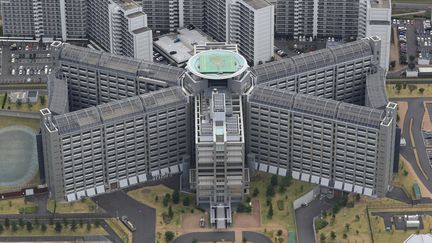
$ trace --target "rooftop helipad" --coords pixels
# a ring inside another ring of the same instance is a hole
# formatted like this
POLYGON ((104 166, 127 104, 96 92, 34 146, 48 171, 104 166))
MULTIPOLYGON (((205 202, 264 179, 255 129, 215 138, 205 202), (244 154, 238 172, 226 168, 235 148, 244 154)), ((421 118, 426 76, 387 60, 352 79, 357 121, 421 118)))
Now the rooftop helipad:
POLYGON ((195 55, 189 60, 187 65, 187 69, 195 75, 207 79, 227 79, 232 78, 239 75, 245 71, 249 67, 244 57, 237 53, 232 51, 224 50, 210 50, 201 52, 195 55))

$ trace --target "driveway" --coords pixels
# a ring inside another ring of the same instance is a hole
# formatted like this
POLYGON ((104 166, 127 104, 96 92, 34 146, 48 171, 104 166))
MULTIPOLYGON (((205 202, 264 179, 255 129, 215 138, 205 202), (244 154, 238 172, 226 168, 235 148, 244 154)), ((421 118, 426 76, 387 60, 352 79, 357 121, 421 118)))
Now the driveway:
POLYGON ((327 200, 329 199, 323 199, 321 200, 317 199, 311 202, 310 202, 308 206, 300 208, 295 211, 296 223, 296 227, 297 239, 299 243, 311 243, 315 242, 315 232, 313 226, 313 221, 314 217, 319 216, 323 210, 324 211, 329 210, 333 208, 337 201, 337 199, 327 200))
MULTIPOLYGON (((183 235, 180 236, 173 241, 173 243, 192 243, 194 239, 195 240, 196 240, 204 242, 214 242, 219 241, 232 242, 235 240, 235 236, 234 232, 197 232, 195 233, 190 233, 183 235)), ((266 243, 265 241, 261 243, 266 243)))
POLYGON ((133 234, 133 243, 155 242, 155 232, 156 214, 156 210, 150 207, 140 203, 131 198, 123 191, 118 191, 98 196, 93 199, 97 204, 114 217, 127 216, 137 229, 133 234))
POLYGON ((411 164, 415 172, 427 189, 432 193, 432 169, 426 150, 421 129, 424 112, 425 112, 423 102, 427 100, 432 100, 432 98, 401 98, 399 99, 391 99, 391 101, 406 101, 408 104, 408 108, 405 117, 403 125, 403 129, 401 137, 405 138, 406 142, 406 146, 400 148, 400 152, 403 157, 411 164), (414 148, 417 152, 418 162, 414 152, 414 148), (411 140, 411 131, 414 142, 414 145, 411 140))

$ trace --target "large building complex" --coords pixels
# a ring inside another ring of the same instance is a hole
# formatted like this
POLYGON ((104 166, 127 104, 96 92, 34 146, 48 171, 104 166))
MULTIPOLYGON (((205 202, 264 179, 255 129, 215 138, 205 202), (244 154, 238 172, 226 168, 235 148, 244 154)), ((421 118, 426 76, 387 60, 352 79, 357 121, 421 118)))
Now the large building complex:
POLYGON ((390 48, 391 14, 391 4, 390 0, 306 0, 302 1, 284 0, 276 0, 276 6, 275 29, 277 35, 287 36, 297 39, 301 36, 308 38, 323 38, 332 37, 345 40, 350 41, 371 36, 378 36, 381 40, 381 67, 387 70, 389 62, 390 48))
POLYGON ((150 61, 152 60, 152 32, 147 26, 147 17, 140 6, 131 0, 100 0, 96 1, 82 0, 29 0, 11 1, 8 0, 4 1, 0 1, 1 14, 3 18, 3 35, 9 37, 41 37, 53 39, 54 38, 64 40, 89 40, 95 47, 120 55, 124 55, 150 61))
POLYGON ((164 176, 182 172, 189 180, 191 189, 196 191, 197 203, 209 206, 211 224, 218 228, 224 228, 231 223, 231 203, 241 202, 249 192, 249 174, 257 170, 318 184, 334 189, 377 197, 384 196, 389 189, 395 157, 396 104, 388 102, 385 93, 384 70, 379 67, 380 40, 376 36, 331 48, 257 66, 251 69, 236 44, 210 43, 195 46, 194 52, 185 69, 175 68, 58 43, 54 43, 54 56, 57 60, 56 75, 51 81, 60 83, 49 86, 69 96, 68 103, 50 104, 48 109, 41 110, 41 124, 48 184, 55 199, 73 201, 83 197, 107 192, 164 176))
POLYGON ((274 6, 266 0, 202 0, 198 1, 194 0, 143 0, 143 7, 144 11, 148 16, 149 27, 156 31, 165 32, 172 32, 178 28, 185 27, 192 25, 199 28, 218 41, 238 44, 240 52, 246 59, 252 65, 269 61, 273 55, 274 37, 274 6))

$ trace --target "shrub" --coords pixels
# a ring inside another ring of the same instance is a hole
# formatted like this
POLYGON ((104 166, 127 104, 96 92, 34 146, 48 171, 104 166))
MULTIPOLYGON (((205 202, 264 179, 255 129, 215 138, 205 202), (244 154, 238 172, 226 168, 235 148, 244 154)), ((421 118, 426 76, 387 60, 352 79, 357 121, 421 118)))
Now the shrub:
POLYGON ((275 191, 273 186, 271 185, 270 184, 267 188, 266 192, 266 196, 269 197, 274 197, 275 195, 275 191))
POLYGON ((190 205, 190 200, 189 196, 185 196, 183 199, 183 206, 187 207, 188 206, 190 205))
POLYGON ((278 199, 277 204, 278 209, 282 211, 283 209, 284 211, 284 201, 283 200, 279 200, 278 199))
POLYGON ((259 191, 258 188, 255 188, 253 191, 253 192, 252 196, 255 197, 257 197, 259 195, 259 191))
POLYGON ((270 183, 273 187, 277 186, 278 182, 278 177, 276 175, 272 175, 271 179, 271 183, 270 183))
POLYGON ((322 219, 319 219, 315 220, 315 227, 317 232, 322 229, 326 227, 328 224, 328 222, 326 220, 322 219))
POLYGON ((166 233, 165 231, 165 238, 166 242, 171 242, 174 238, 175 234, 171 231, 167 231, 166 233))
POLYGON ((237 208, 237 212, 242 213, 247 213, 251 212, 251 208, 250 206, 243 203, 240 203, 237 208))
POLYGON ((166 193, 163 199, 163 206, 166 207, 168 206, 171 196, 168 192, 167 195, 166 193))
POLYGON ((267 216, 270 220, 271 219, 273 215, 273 207, 271 203, 269 206, 269 208, 267 216))
POLYGON ((172 200, 174 204, 178 204, 180 200, 180 197, 179 192, 180 191, 176 190, 172 193, 172 200))

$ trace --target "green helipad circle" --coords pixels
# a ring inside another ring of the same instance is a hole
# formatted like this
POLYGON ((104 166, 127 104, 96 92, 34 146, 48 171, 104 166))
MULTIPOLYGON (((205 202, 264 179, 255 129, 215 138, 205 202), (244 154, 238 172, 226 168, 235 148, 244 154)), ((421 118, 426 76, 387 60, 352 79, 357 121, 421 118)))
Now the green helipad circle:
POLYGON ((38 170, 37 149, 35 132, 30 128, 22 126, 12 126, 0 129, 0 186, 18 186, 28 182, 35 176, 38 170))
POLYGON ((216 49, 214 50, 203 51, 197 54, 190 58, 187 65, 187 69, 195 75, 202 78, 209 79, 227 79, 235 77, 239 75, 245 71, 249 67, 245 58, 236 52, 231 51, 227 50, 216 49))

